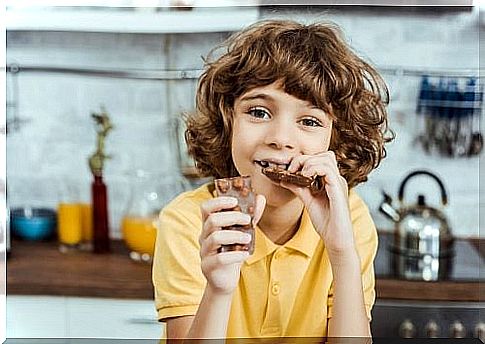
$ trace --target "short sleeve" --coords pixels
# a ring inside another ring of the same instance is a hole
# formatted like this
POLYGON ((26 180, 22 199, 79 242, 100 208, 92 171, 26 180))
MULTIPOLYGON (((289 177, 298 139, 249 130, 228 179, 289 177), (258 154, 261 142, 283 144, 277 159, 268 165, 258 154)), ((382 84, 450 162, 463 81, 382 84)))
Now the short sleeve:
MULTIPOLYGON (((369 321, 373 320, 372 319, 371 311, 374 304, 376 295, 375 290, 375 281, 374 266, 373 262, 377 252, 378 242, 378 237, 376 228, 370 214, 367 206, 353 189, 349 194, 349 204, 354 234, 354 238, 359 256, 361 261, 361 271, 364 299, 364 303, 369 321)), ((328 310, 327 315, 328 318, 332 317, 333 297, 333 284, 329 291, 327 303, 328 310)))
POLYGON ((155 302, 159 320, 163 321, 167 318, 180 316, 195 315, 201 300, 205 287, 206 281, 201 270, 201 262, 199 252, 200 247, 198 241, 202 224, 199 207, 194 201, 177 199, 161 211, 159 218, 160 219, 156 242, 152 272, 152 281, 154 286, 155 302))

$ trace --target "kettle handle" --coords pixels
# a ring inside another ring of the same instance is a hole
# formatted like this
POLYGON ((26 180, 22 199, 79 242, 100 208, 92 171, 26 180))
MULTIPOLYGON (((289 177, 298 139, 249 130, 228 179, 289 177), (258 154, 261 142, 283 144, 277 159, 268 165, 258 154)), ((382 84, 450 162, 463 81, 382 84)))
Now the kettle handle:
POLYGON ((417 170, 412 172, 407 176, 405 178, 400 185, 398 197, 399 197, 399 201, 402 202, 404 198, 404 190, 405 186, 409 179, 417 175, 427 175, 431 177, 437 182, 440 187, 441 191, 441 194, 442 204, 445 205, 447 204, 447 194, 444 186, 441 180, 434 174, 428 171, 424 170, 417 170))

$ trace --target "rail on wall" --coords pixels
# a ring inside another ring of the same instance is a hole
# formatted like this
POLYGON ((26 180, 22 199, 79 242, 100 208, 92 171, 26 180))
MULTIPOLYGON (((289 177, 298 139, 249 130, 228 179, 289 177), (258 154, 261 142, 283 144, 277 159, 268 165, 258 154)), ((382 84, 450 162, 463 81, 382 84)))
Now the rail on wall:
POLYGON ((33 73, 71 74, 85 76, 132 79, 151 80, 166 80, 189 79, 197 79, 203 71, 197 69, 189 70, 159 70, 137 69, 103 69, 87 67, 69 67, 30 65, 8 64, 6 70, 7 72, 12 73, 28 72, 33 73))
MULTIPOLYGON (((86 67, 52 66, 40 65, 23 65, 11 63, 6 66, 6 71, 10 73, 29 72, 39 73, 68 74, 72 74, 88 76, 116 78, 156 80, 197 79, 204 70, 198 69, 174 70, 124 69, 105 69, 86 67)), ((382 73, 390 75, 403 76, 414 76, 419 77, 424 75, 440 77, 440 76, 449 77, 476 77, 481 78, 485 77, 485 70, 480 69, 452 68, 426 68, 428 67, 417 68, 397 67, 389 66, 376 67, 382 73)))

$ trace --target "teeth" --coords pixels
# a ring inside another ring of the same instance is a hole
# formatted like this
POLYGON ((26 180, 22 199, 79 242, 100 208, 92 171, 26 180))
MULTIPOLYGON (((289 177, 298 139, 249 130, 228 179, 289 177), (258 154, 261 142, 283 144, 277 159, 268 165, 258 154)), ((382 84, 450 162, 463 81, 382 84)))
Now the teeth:
POLYGON ((288 166, 287 164, 278 164, 271 162, 265 161, 261 161, 259 162, 262 167, 267 167, 276 168, 274 167, 281 169, 286 170, 288 166))
POLYGON ((282 164, 278 165, 278 167, 284 170, 288 169, 287 168, 287 165, 285 164, 282 164))

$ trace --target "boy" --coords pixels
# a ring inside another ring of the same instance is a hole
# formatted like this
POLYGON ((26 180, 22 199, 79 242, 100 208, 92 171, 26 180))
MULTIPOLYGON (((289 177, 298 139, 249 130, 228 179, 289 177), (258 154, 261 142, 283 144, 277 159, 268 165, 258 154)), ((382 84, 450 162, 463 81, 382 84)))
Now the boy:
POLYGON ((236 200, 230 197, 215 197, 213 182, 181 195, 161 211, 153 270, 156 302, 159 318, 167 324, 167 338, 282 337, 370 337, 371 310, 375 299, 373 263, 377 248, 377 232, 366 206, 352 188, 365 180, 385 155, 384 143, 389 141, 385 106, 388 101, 388 92, 383 80, 373 68, 354 54, 339 36, 337 28, 327 24, 304 25, 289 21, 262 21, 231 37, 225 44, 226 50, 219 58, 208 62, 198 86, 196 115, 188 119, 186 137, 190 153, 194 158, 201 175, 219 178, 247 175, 251 177, 253 190, 257 195, 253 223, 256 227, 254 254, 242 251, 220 252, 220 246, 230 244, 247 244, 252 238, 243 232, 220 229, 228 225, 249 225, 252 217, 237 211, 226 211, 234 208, 236 200), (306 176, 324 178, 325 192, 314 194, 306 188, 282 182, 274 182, 261 172, 268 165, 306 176))

